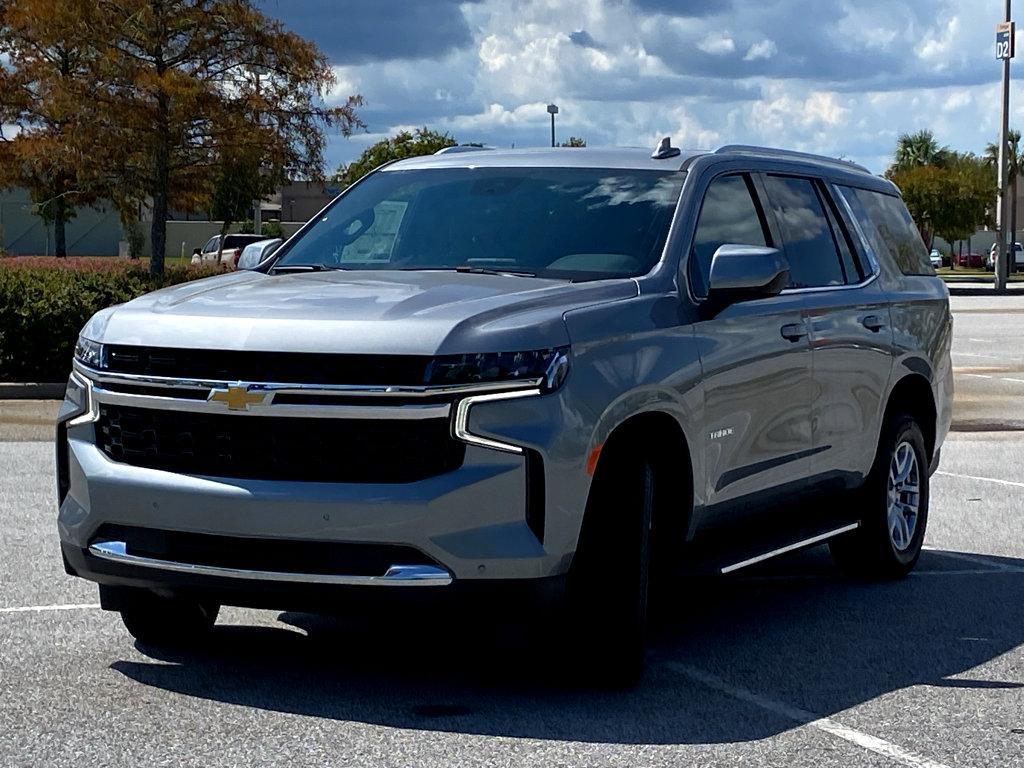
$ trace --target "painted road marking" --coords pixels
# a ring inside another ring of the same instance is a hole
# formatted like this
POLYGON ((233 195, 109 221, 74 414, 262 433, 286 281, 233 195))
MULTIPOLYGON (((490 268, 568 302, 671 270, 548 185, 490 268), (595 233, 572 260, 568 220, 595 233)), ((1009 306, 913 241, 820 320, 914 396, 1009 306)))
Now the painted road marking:
POLYGON ((962 474, 946 472, 946 471, 937 470, 934 474, 944 476, 968 479, 973 480, 992 483, 1014 487, 1024 488, 1024 482, 1017 482, 1000 479, 962 474))
POLYGON ((24 606, 16 607, 0 607, 0 613, 40 612, 50 611, 75 610, 100 609, 100 604, 64 604, 60 605, 24 606))
POLYGON ((733 685, 710 673, 692 666, 672 661, 662 661, 663 665, 693 681, 734 698, 788 719, 800 725, 804 725, 827 733, 874 753, 912 767, 933 767, 944 769, 944 765, 933 761, 885 740, 843 725, 833 720, 759 694, 744 688, 733 685))

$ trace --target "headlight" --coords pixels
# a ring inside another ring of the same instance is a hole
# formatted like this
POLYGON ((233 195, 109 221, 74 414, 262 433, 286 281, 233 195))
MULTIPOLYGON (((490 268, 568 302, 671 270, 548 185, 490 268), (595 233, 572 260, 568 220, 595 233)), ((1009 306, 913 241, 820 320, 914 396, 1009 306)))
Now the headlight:
POLYGON ((557 389, 567 376, 569 367, 569 347, 560 347, 533 351, 471 354, 440 356, 432 361, 427 372, 427 385, 457 385, 524 380, 543 379, 542 389, 546 391, 557 389))
POLYGON ((106 365, 104 346, 101 344, 88 339, 80 335, 75 348, 74 358, 84 365, 94 369, 103 369, 106 365))

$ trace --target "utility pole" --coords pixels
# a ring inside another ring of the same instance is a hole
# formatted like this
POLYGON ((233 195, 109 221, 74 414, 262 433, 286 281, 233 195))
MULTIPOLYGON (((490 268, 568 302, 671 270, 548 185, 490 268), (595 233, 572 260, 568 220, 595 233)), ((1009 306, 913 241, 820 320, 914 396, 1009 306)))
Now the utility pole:
MULTIPOLYGON (((1004 21, 996 27, 996 38, 997 58, 1002 59, 1002 100, 998 160, 998 183, 999 195, 997 210, 998 248, 994 267, 995 279, 994 286, 996 290, 1002 290, 1006 288, 1008 270, 1007 229, 1007 146, 1009 126, 1009 108, 1010 62, 1014 55, 1015 43, 1015 29, 1011 17, 1011 0, 1005 0, 1004 21)), ((1009 253, 1013 254, 1011 245, 1009 253)), ((1011 237, 1015 238, 1015 232, 1011 237)))
POLYGON ((547 106, 547 111, 551 117, 551 147, 556 147, 555 132, 555 115, 558 114, 559 110, 558 106, 552 103, 547 106))

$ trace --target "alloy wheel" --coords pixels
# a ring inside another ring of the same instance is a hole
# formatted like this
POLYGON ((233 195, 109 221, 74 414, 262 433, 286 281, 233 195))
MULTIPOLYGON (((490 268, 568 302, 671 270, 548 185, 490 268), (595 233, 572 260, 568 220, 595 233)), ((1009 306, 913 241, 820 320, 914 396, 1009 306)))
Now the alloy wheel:
POLYGON ((891 541, 896 550, 900 552, 907 550, 914 538, 918 520, 920 500, 920 483, 919 464, 913 447, 908 441, 902 441, 896 446, 891 459, 888 476, 887 489, 888 528, 891 541))

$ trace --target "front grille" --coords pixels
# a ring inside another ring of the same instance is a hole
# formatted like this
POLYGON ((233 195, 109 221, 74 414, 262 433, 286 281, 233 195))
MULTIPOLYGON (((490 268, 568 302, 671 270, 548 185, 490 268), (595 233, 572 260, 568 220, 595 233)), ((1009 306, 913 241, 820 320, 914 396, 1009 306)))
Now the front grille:
POLYGON ((432 360, 431 356, 261 352, 222 350, 184 349, 143 346, 111 345, 106 348, 106 370, 116 373, 205 380, 364 385, 420 386, 425 383, 427 370, 432 360))
POLYGON ((100 404, 96 434, 98 447, 111 459, 133 465, 193 475, 234 478, 355 483, 405 483, 418 481, 454 470, 463 464, 465 445, 451 437, 448 418, 413 420, 299 418, 182 412, 100 404))
POLYGON ((365 543, 345 543, 227 536, 170 531, 138 527, 104 524, 94 535, 92 542, 112 540, 125 542, 127 554, 175 562, 236 569, 313 574, 336 574, 360 576, 382 576, 391 565, 439 565, 417 549, 409 546, 365 543))

